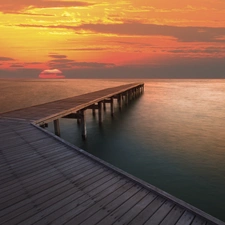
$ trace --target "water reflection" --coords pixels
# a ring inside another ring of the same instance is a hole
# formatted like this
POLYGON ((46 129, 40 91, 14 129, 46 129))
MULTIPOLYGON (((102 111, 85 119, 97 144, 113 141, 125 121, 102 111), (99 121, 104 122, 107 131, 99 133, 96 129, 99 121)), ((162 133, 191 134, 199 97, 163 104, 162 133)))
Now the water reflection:
POLYGON ((84 143, 80 137, 80 132, 75 122, 64 120, 60 121, 63 125, 62 136, 67 140, 97 156, 154 185, 182 199, 225 221, 224 205, 225 199, 225 138, 225 105, 224 101, 225 89, 225 81, 200 81, 196 82, 190 81, 150 81, 145 84, 145 92, 142 96, 120 112, 116 110, 114 119, 112 120, 109 111, 105 115, 103 125, 100 129, 97 121, 92 117, 91 112, 88 115, 88 121, 87 126, 88 134, 88 138, 84 143))

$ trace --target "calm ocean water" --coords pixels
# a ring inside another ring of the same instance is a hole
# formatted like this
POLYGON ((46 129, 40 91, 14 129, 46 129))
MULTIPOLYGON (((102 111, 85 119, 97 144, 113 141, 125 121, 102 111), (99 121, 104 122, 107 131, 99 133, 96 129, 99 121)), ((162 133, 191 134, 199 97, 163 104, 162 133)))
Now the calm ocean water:
MULTIPOLYGON (((98 157, 148 182, 181 199, 225 221, 225 100, 225 80, 145 80, 145 92, 141 97, 131 102, 128 106, 124 106, 121 112, 117 109, 114 118, 111 118, 109 108, 105 113, 102 127, 98 127, 98 120, 92 116, 91 111, 87 111, 87 125, 88 137, 86 141, 82 141, 80 134, 80 129, 75 120, 65 119, 60 120, 62 138, 72 143, 98 157)), ((76 81, 49 82, 48 81, 48 96, 45 88, 42 95, 38 94, 38 99, 32 101, 33 104, 52 100, 69 96, 83 92, 76 88, 76 81)), ((85 85, 87 91, 99 89, 112 85, 118 85, 118 82, 95 81, 93 89, 86 80, 85 85)), ((27 86, 32 87, 32 93, 36 93, 43 89, 47 81, 39 81, 38 88, 31 83, 27 86)), ((29 93, 23 93, 21 99, 29 98, 29 93)), ((15 98, 11 107, 15 109, 15 98)), ((5 93, 10 92, 5 85, 5 93)), ((48 129, 53 130, 52 123, 48 129)), ((13 92, 18 84, 15 84, 13 92)), ((2 102, 6 101, 2 96, 2 102)), ((23 83, 19 85, 28 85, 23 83)))

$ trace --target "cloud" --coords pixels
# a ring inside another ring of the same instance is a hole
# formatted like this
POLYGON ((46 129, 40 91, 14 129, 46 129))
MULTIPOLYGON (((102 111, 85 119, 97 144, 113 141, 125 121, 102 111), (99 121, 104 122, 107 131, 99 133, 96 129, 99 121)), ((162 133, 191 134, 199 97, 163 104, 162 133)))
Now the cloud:
POLYGON ((7 57, 0 57, 0 61, 14 61, 15 59, 7 57))
POLYGON ((101 68, 113 67, 116 65, 112 63, 90 62, 81 62, 70 59, 64 58, 57 58, 52 60, 51 59, 48 63, 48 66, 51 68, 69 69, 73 69, 90 68, 88 69, 101 68))
POLYGON ((59 50, 72 51, 107 51, 111 49, 112 48, 102 48, 98 47, 100 48, 97 47, 95 48, 75 48, 61 49, 59 50))
POLYGON ((77 32, 85 30, 89 32, 95 33, 110 34, 122 35, 135 36, 165 36, 174 38, 181 42, 225 42, 224 35, 225 37, 225 27, 184 27, 161 25, 152 24, 134 23, 125 23, 121 24, 84 24, 77 26, 58 25, 54 26, 34 25, 24 24, 20 24, 17 26, 24 27, 50 28, 55 29, 68 29, 73 30, 77 32))
POLYGON ((169 50, 163 50, 163 52, 176 53, 181 54, 192 53, 190 54, 195 53, 212 54, 217 54, 219 53, 224 54, 225 52, 225 47, 215 47, 211 46, 213 47, 199 48, 180 48, 169 50))
POLYGON ((15 68, 13 69, 0 69, 0 78, 37 78, 37 73, 38 75, 41 71, 40 69, 24 68, 15 68))
POLYGON ((16 64, 11 64, 10 67, 13 68, 23 68, 24 66, 20 64, 14 63, 16 64))
POLYGON ((116 65, 112 63, 107 63, 91 62, 75 62, 71 64, 76 67, 89 68, 100 68, 113 67, 116 65))
POLYGON ((65 55, 51 54, 49 54, 49 57, 57 59, 63 59, 68 57, 65 55))
POLYGON ((31 1, 29 0, 19 0, 21 1, 9 0, 5 1, 1 0, 0 3, 0 11, 5 13, 10 12, 8 13, 16 12, 20 12, 28 9, 41 8, 47 8, 66 7, 82 7, 94 5, 91 3, 83 1, 66 1, 54 0, 56 1, 40 0, 31 1))
POLYGON ((2 13, 6 14, 13 14, 22 15, 31 16, 46 17, 52 17, 56 15, 52 14, 45 14, 35 13, 21 12, 12 11, 9 11, 5 12, 2 13))
POLYGON ((39 78, 46 79, 54 79, 65 78, 65 77, 62 72, 63 71, 61 71, 57 69, 53 69, 49 70, 44 70, 39 74, 39 78))
POLYGON ((76 29, 80 28, 81 29, 89 30, 94 32, 110 34, 126 35, 155 36, 168 36, 173 37, 177 39, 182 42, 213 42, 224 41, 217 38, 225 35, 225 27, 218 28, 206 27, 180 27, 176 26, 158 25, 152 24, 130 23, 125 23, 123 24, 83 24, 76 28, 76 29))
POLYGON ((39 65, 44 63, 41 62, 27 62, 23 64, 27 65, 39 65))

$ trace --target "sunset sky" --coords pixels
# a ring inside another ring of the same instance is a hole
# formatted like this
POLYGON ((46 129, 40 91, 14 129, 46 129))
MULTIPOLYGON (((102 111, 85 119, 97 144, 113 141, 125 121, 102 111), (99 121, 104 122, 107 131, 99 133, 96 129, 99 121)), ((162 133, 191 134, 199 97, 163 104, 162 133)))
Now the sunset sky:
POLYGON ((45 71, 61 71, 66 78, 81 77, 129 77, 182 78, 208 78, 225 78, 225 0, 219 0, 132 0, 128 1, 104 0, 71 1, 67 0, 0 0, 0 78, 15 77, 35 78, 45 71))

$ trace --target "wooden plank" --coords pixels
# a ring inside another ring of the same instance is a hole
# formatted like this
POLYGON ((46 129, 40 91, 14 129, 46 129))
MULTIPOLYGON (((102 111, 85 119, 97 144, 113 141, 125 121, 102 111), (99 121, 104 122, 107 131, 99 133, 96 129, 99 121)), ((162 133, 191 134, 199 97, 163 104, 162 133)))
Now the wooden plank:
POLYGON ((25 211, 29 209, 30 209, 30 207, 31 199, 28 198, 24 200, 10 206, 0 211, 0 220, 3 221, 2 217, 6 215, 8 215, 12 218, 14 216, 21 214, 21 211, 25 211), (28 209, 23 209, 23 207, 28 207, 28 209))
POLYGON ((37 215, 41 218, 41 214, 39 213, 38 212, 36 208, 35 206, 34 208, 34 204, 32 208, 32 206, 30 206, 30 210, 28 211, 26 211, 26 213, 21 214, 12 218, 11 216, 11 218, 9 217, 4 218, 4 224, 10 225, 13 224, 11 225, 15 224, 18 224, 31 216, 36 214, 37 215))
POLYGON ((111 202, 106 204, 100 205, 100 210, 98 211, 88 218, 86 216, 86 220, 80 224, 86 225, 89 224, 96 224, 110 213, 112 212, 122 204, 128 199, 131 197, 141 189, 139 186, 134 186, 124 192, 112 201, 111 202))
POLYGON ((25 196, 27 194, 25 190, 22 188, 18 189, 17 188, 15 192, 9 192, 11 193, 7 195, 7 194, 1 197, 0 202, 2 202, 0 203, 4 205, 4 203, 11 201, 13 199, 23 195, 25 196))
POLYGON ((97 196, 99 198, 95 198, 95 203, 87 206, 86 207, 74 212, 73 210, 70 211, 66 214, 65 214, 53 222, 57 225, 63 222, 61 221, 67 222, 67 225, 71 225, 78 224, 85 220, 85 219, 89 217, 99 210, 102 206, 112 201, 123 193, 130 189, 133 185, 130 183, 125 183, 122 179, 121 181, 116 184, 117 185, 112 185, 110 188, 106 189, 97 196))
POLYGON ((116 176, 118 177, 111 175, 113 176, 107 176, 97 181, 98 182, 93 183, 91 187, 89 186, 86 187, 82 190, 89 193, 88 194, 92 197, 96 197, 96 195, 97 195, 103 191, 109 188, 114 185, 118 185, 119 181, 120 183, 121 181, 120 177, 116 176))
POLYGON ((18 138, 16 139, 12 141, 11 142, 9 138, 9 141, 6 143, 1 144, 1 148, 2 150, 7 149, 10 147, 14 147, 26 144, 26 142, 22 139, 18 138))
POLYGON ((43 159, 39 160, 41 161, 35 161, 32 165, 32 163, 29 165, 24 165, 20 167, 17 167, 17 165, 14 167, 13 165, 12 168, 15 172, 16 170, 17 175, 19 176, 23 176, 29 174, 38 170, 40 170, 44 167, 48 167, 49 166, 49 162, 47 160, 43 159))
POLYGON ((148 193, 147 196, 146 196, 142 199, 140 201, 121 217, 115 221, 115 224, 128 224, 130 222, 145 208, 156 198, 156 195, 152 193, 148 193))
POLYGON ((67 202, 75 201, 77 199, 82 197, 83 196, 85 196, 85 197, 85 199, 89 199, 87 195, 86 197, 85 194, 76 187, 75 186, 71 184, 71 188, 67 189, 69 190, 62 189, 64 190, 59 193, 55 193, 57 194, 51 198, 42 199, 41 201, 39 200, 35 201, 38 203, 39 209, 44 210, 48 209, 46 210, 49 212, 45 212, 46 214, 49 213, 53 212, 56 209, 60 208, 60 206, 66 205, 67 202))
POLYGON ((113 224, 119 218, 124 214, 130 210, 133 207, 149 193, 146 190, 142 189, 134 195, 129 199, 126 201, 115 210, 109 214, 103 219, 99 222, 98 221, 98 225, 113 224))
MULTIPOLYGON (((38 180, 39 178, 44 179, 45 177, 52 176, 52 175, 55 170, 55 174, 57 172, 55 168, 53 168, 49 167, 47 171, 46 168, 43 170, 38 174, 34 173, 30 176, 23 177, 21 181, 24 183, 22 184, 28 186, 28 183, 31 184, 33 183, 34 185, 38 180)), ((8 186, 5 188, 1 188, 0 198, 5 197, 9 195, 12 196, 12 192, 14 194, 16 194, 19 189, 20 185, 22 187, 18 181, 13 185, 8 186)))
POLYGON ((70 159, 70 160, 68 159, 67 163, 59 162, 55 164, 55 165, 59 171, 65 174, 67 174, 67 172, 73 176, 75 175, 71 174, 75 171, 77 172, 78 171, 81 169, 83 169, 84 172, 86 170, 82 168, 87 168, 85 167, 89 166, 93 167, 94 165, 86 159, 80 158, 74 158, 78 160, 70 159))
POLYGON ((76 176, 80 174, 81 173, 86 173, 84 174, 88 173, 87 174, 91 173, 93 168, 94 168, 94 166, 88 162, 84 162, 86 163, 83 163, 76 167, 75 169, 71 168, 70 172, 69 170, 63 170, 62 172, 67 178, 71 180, 71 182, 74 182, 73 179, 76 180, 75 177, 76 176))
MULTIPOLYGON (((58 216, 61 215, 62 212, 65 213, 61 210, 57 210, 59 211, 54 212, 52 216, 50 217, 48 215, 48 221, 49 219, 49 218, 53 218, 57 216, 56 215, 58 216)), ((74 202, 69 203, 71 204, 71 207, 77 206, 74 204, 74 202)), ((81 210, 83 207, 84 206, 81 206, 81 210)), ((76 207, 76 212, 78 210, 76 207)), ((82 198, 82 196, 79 197, 82 198)), ((68 209, 68 204, 67 207, 68 209)), ((42 223, 41 221, 40 224, 42 223)), ((90 204, 89 202, 88 204, 90 204)), ((91 204, 93 204, 92 202, 91 204)))
POLYGON ((191 224, 192 225, 206 225, 207 221, 206 220, 202 218, 197 216, 196 218, 195 216, 195 218, 191 224))
POLYGON ((174 203, 170 201, 166 201, 153 215, 149 218, 145 224, 148 225, 158 225, 172 209, 174 207, 174 203))
POLYGON ((87 180, 87 178, 85 181, 79 182, 79 179, 76 183, 76 185, 78 185, 81 189, 89 185, 94 182, 95 182, 108 175, 109 173, 109 171, 102 171, 100 170, 95 173, 94 171, 93 176, 95 176, 91 178, 87 180))
POLYGON ((179 219, 183 213, 184 211, 184 209, 176 205, 170 212, 163 220, 160 224, 161 225, 171 225, 176 224, 176 223, 179 219))
MULTIPOLYGON (((93 164, 88 161, 83 164, 82 164, 80 168, 79 168, 74 171, 73 169, 68 175, 71 179, 72 182, 78 182, 79 179, 87 180, 91 177, 95 175, 95 173, 101 173, 99 172, 103 171, 102 168, 93 164), (101 171, 99 171, 100 169, 101 171)), ((81 183, 81 180, 80 181, 81 183)))
MULTIPOLYGON (((37 223, 33 223, 34 220, 36 220, 36 218, 31 218, 23 223, 25 225, 32 221, 32 224, 38 224, 42 225, 44 223, 45 219, 46 216, 47 218, 48 223, 56 224, 55 219, 59 220, 63 218, 62 217, 72 209, 74 209, 73 213, 75 214, 78 213, 90 205, 94 204, 94 201, 91 199, 86 195, 79 196, 79 193, 75 193, 77 194, 72 195, 53 205, 48 208, 46 208, 41 211, 43 215, 43 217, 42 219, 37 221, 37 223)), ((61 225, 63 222, 65 221, 61 221, 61 225)))
POLYGON ((22 194, 18 196, 17 197, 12 199, 9 201, 5 202, 0 205, 0 211, 19 202, 27 199, 29 197, 25 194, 22 195, 22 194))
POLYGON ((181 217, 176 224, 177 225, 187 225, 191 224, 195 216, 192 212, 186 211, 185 211, 183 215, 181 217))
MULTIPOLYGON (((66 161, 60 162, 57 164, 55 164, 59 167, 57 168, 61 168, 61 171, 64 167, 67 170, 72 169, 69 167, 69 163, 72 163, 76 170, 80 165, 84 163, 82 162, 87 162, 85 161, 87 160, 83 161, 79 158, 74 158, 76 159, 70 159, 66 161), (78 159, 79 163, 76 163, 78 159), (77 164, 74 164, 75 163, 77 164)), ((51 168, 50 166, 41 169, 37 171, 35 171, 24 176, 23 177, 23 182, 26 182, 28 180, 30 181, 35 180, 35 176, 39 175, 43 176, 43 173, 47 174, 51 172, 51 168)), ((14 187, 14 185, 11 181, 7 186, 7 184, 1 185, 1 189, 3 193, 5 189, 10 191, 11 190, 9 189, 14 187)), ((14 184, 18 184, 17 180, 16 183, 14 184)))
POLYGON ((158 210, 165 201, 165 199, 161 197, 158 196, 158 197, 151 202, 144 210, 140 213, 129 223, 130 225, 143 224, 158 210))

